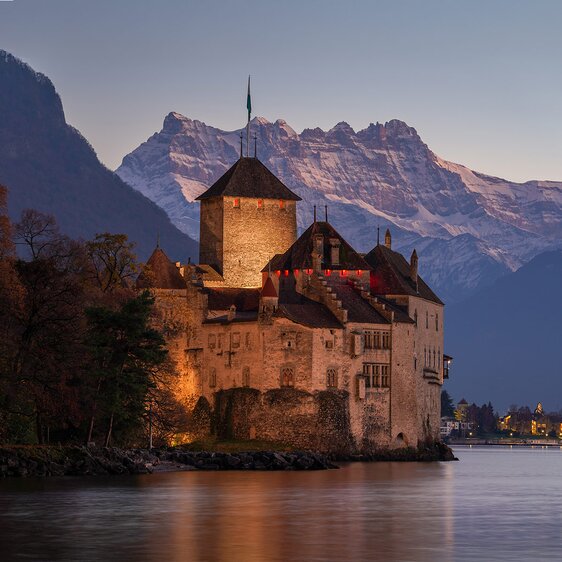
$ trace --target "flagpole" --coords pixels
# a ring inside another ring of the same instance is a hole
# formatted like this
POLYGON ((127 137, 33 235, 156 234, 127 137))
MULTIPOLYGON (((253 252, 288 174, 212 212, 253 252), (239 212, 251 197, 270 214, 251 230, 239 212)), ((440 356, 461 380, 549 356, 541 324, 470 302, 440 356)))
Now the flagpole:
POLYGON ((247 157, 249 157, 250 153, 250 129, 251 109, 251 105, 250 82, 250 76, 249 74, 248 81, 247 103, 248 117, 246 134, 247 138, 247 157))

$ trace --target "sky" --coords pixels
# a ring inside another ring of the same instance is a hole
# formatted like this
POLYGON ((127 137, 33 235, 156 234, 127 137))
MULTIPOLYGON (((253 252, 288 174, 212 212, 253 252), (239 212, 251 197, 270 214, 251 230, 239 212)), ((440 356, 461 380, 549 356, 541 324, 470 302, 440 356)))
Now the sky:
POLYGON ((286 121, 295 131, 315 127, 327 129, 344 120, 357 131, 373 123, 397 118, 410 124, 437 155, 482 172, 514 180, 543 179, 562 180, 562 41, 560 37, 562 1, 474 0, 464 2, 449 0, 221 0, 0 0, 0 46, 50 77, 61 96, 68 122, 80 130, 107 166, 115 170, 125 155, 161 128, 164 116, 172 110, 222 129, 237 129, 245 124, 246 77, 251 73, 253 114, 286 121))

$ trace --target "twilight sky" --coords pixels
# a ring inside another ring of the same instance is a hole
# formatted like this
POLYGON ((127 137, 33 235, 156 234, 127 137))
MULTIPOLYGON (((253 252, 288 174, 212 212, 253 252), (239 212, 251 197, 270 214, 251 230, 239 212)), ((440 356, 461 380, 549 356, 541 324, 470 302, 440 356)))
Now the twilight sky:
POLYGON ((94 147, 103 162, 112 169, 118 166, 123 156, 160 129, 165 115, 172 110, 221 128, 234 129, 245 124, 245 92, 247 76, 251 72, 254 113, 272 121, 282 117, 298 132, 307 127, 329 128, 345 120, 356 130, 397 117, 417 129, 423 140, 440 156, 483 172, 513 180, 542 179, 562 180, 562 42, 560 35, 562 4, 559 0, 473 0, 466 2, 443 0, 204 0, 0 0, 0 46, 51 78, 63 100, 68 122, 78 128, 94 147))

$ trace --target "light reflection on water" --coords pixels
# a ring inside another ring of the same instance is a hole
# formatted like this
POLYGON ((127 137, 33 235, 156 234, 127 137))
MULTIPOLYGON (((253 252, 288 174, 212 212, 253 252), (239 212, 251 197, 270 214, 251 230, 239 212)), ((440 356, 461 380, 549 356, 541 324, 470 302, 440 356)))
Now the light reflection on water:
POLYGON ((356 463, 337 471, 310 472, 273 472, 171 473, 145 476, 79 479, 11 480, 0 482, 0 559, 56 560, 261 561, 382 560, 387 561, 560 560, 562 556, 562 453, 561 449, 456 448, 461 463, 356 463))

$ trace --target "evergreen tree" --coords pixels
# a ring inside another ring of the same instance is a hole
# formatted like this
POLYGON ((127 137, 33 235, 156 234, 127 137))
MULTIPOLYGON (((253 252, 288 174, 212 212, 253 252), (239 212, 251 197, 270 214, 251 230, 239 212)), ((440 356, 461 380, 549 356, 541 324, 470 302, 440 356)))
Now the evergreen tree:
POLYGON ((443 389, 441 393, 441 417, 454 417, 454 413, 455 409, 453 401, 451 397, 447 391, 443 389))
POLYGON ((87 440, 92 441, 96 422, 103 420, 105 424, 104 444, 108 447, 114 433, 119 432, 123 438, 141 426, 146 410, 147 395, 150 389, 154 387, 154 376, 159 366, 163 364, 167 354, 164 340, 161 334, 150 326, 149 322, 154 300, 147 290, 139 295, 125 301, 117 311, 105 306, 87 308, 88 329, 86 343, 90 352, 91 360, 89 373, 91 380, 91 411, 87 440))

